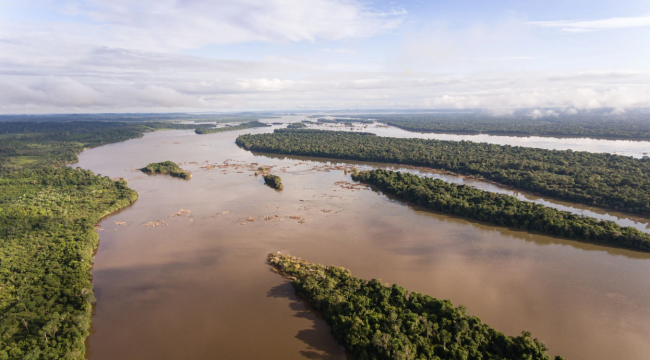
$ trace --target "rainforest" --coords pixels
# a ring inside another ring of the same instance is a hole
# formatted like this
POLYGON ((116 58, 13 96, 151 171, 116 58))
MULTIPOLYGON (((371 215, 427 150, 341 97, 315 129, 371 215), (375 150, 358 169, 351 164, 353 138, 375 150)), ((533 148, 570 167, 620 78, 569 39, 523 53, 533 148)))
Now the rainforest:
POLYGON ((374 185, 386 193, 433 210, 495 224, 552 235, 643 251, 650 251, 650 235, 630 227, 622 227, 612 221, 600 221, 594 218, 574 214, 526 201, 521 201, 514 197, 473 188, 469 186, 449 183, 438 179, 432 179, 411 174, 379 169, 353 173, 352 179, 374 185))
POLYGON ((94 300, 91 273, 93 250, 99 245, 95 225, 99 219, 134 202, 138 196, 123 179, 112 179, 86 170, 59 166, 66 163, 77 162, 77 156, 83 149, 140 137, 146 132, 164 129, 193 129, 197 126, 155 122, 134 123, 74 121, 70 122, 0 122, 0 254, 0 359, 71 359, 84 360, 85 348, 84 341, 89 333, 91 304, 94 300))
MULTIPOLYGON (((509 359, 550 360, 546 345, 524 330, 519 336, 509 337, 491 328, 475 316, 470 315, 466 306, 454 307, 450 300, 440 300, 433 297, 415 292, 410 293, 398 285, 387 286, 375 279, 369 281, 355 277, 350 271, 341 267, 317 265, 289 255, 274 253, 268 255, 268 262, 277 273, 291 280, 297 294, 308 301, 323 314, 337 340, 358 360, 427 359, 437 360, 446 359, 452 360, 509 359)), ((556 356, 554 360, 563 360, 563 356, 556 356)))
POLYGON ((232 126, 214 127, 200 127, 195 130, 196 134, 209 134, 221 132, 241 130, 252 128, 261 127, 270 127, 271 125, 255 120, 251 121, 232 126))
POLYGON ((171 161, 163 161, 165 162, 151 163, 140 170, 144 172, 150 174, 168 174, 173 177, 177 177, 185 179, 190 179, 192 175, 189 171, 184 170, 175 163, 171 161))
POLYGON ((447 141, 366 136, 348 132, 329 132, 302 130, 289 131, 279 131, 272 134, 242 135, 237 138, 237 144, 248 150, 273 153, 402 164, 428 167, 481 178, 502 184, 568 201, 639 214, 650 214, 650 160, 648 156, 640 159, 609 154, 551 150, 460 141, 447 141))
POLYGON ((605 113, 585 114, 559 114, 552 111, 550 115, 522 113, 520 110, 509 116, 500 116, 478 111, 480 112, 460 113, 406 114, 372 114, 361 116, 351 116, 366 120, 375 119, 386 124, 410 131, 461 134, 487 134, 494 135, 579 137, 603 139, 650 140, 650 124, 647 120, 647 114, 631 112, 621 116, 614 117, 605 113))

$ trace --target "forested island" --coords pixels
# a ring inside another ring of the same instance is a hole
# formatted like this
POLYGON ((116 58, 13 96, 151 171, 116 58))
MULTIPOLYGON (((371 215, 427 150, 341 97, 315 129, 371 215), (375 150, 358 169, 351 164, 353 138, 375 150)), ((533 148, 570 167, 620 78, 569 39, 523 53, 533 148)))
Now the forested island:
POLYGON ((202 126, 161 122, 136 122, 132 123, 120 122, 101 122, 81 121, 59 122, 24 122, 0 122, 0 174, 9 171, 18 171, 36 168, 40 168, 45 165, 60 165, 77 162, 77 154, 86 148, 90 148, 140 137, 145 133, 159 130, 178 129, 195 129, 202 126))
POLYGON ((267 175, 263 175, 264 180, 267 185, 277 190, 283 190, 283 187, 280 176, 269 174, 265 174, 267 175))
POLYGON ((433 210, 503 226, 532 231, 546 234, 635 250, 650 251, 650 235, 631 227, 622 227, 611 221, 605 221, 564 211, 525 201, 521 201, 510 195, 500 194, 478 189, 465 185, 453 184, 437 179, 428 178, 410 174, 381 169, 376 169, 352 174, 353 180, 373 185, 386 193, 433 210))
POLYGON ((270 134, 242 135, 237 138, 237 144, 248 150, 273 153, 402 164, 427 167, 475 177, 560 199, 638 214, 650 214, 650 158, 637 159, 618 155, 541 149, 464 141, 449 141, 395 138, 363 135, 349 132, 294 130, 284 130, 270 134))
POLYGON ((604 139, 642 140, 650 140, 650 114, 644 113, 630 113, 625 115, 615 116, 603 114, 558 114, 553 112, 553 116, 533 116, 519 112, 510 116, 495 116, 483 113, 448 113, 426 114, 375 114, 350 117, 358 117, 363 120, 374 119, 386 124, 410 131, 477 135, 476 134, 519 136, 582 137, 604 139))
POLYGON ((248 122, 238 125, 234 126, 227 126, 216 128, 212 127, 208 127, 196 128, 195 131, 196 134, 210 134, 214 133, 230 131, 241 130, 252 128, 263 127, 270 127, 271 125, 263 123, 256 120, 248 122))
POLYGON ((356 123, 371 124, 375 122, 373 121, 368 119, 356 118, 337 118, 331 119, 333 120, 322 118, 320 118, 316 120, 319 123, 344 123, 342 124, 356 123))
POLYGON ((85 352, 84 340, 89 334, 91 304, 94 299, 91 278, 92 254, 98 243, 98 236, 94 227, 101 217, 126 206, 137 199, 137 193, 129 188, 124 180, 115 180, 97 175, 90 171, 59 166, 77 160, 77 155, 85 148, 141 137, 143 133, 164 129, 192 129, 196 126, 156 122, 151 123, 95 122, 84 121, 39 123, 25 121, 21 122, 0 122, 0 245, 0 359, 16 360, 33 359, 60 359, 83 360, 85 352))
POLYGON ((190 172, 185 170, 181 168, 175 163, 171 161, 163 161, 165 162, 151 163, 145 167, 140 170, 144 172, 150 174, 169 174, 170 176, 177 177, 185 179, 190 179, 192 175, 190 172))
MULTIPOLYGON (((527 331, 516 337, 510 337, 482 323, 481 319, 468 313, 468 309, 463 306, 454 307, 450 300, 439 300, 430 296, 414 292, 410 293, 398 285, 386 286, 378 280, 366 280, 357 278, 344 268, 310 263, 292 256, 280 254, 269 254, 268 262, 276 272, 291 280, 297 294, 309 302, 323 314, 336 340, 358 360, 429 359, 461 359, 468 360, 489 359, 500 360, 511 359, 550 360, 545 344, 534 338, 527 331)), ((560 356, 556 356, 554 360, 565 360, 560 356)))
POLYGON ((292 123, 287 126, 287 129, 298 129, 307 128, 307 124, 306 126, 305 124, 301 122, 299 123, 292 123))

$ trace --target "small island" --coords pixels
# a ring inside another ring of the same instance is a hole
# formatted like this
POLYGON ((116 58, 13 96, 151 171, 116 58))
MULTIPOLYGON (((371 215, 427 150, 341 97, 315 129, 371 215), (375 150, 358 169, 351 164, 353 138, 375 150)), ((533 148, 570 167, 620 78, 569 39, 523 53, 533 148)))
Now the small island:
POLYGON ((263 176, 265 183, 269 186, 275 189, 279 190, 283 190, 283 186, 280 177, 275 175, 269 174, 263 176))
POLYGON ((292 123, 287 126, 288 129, 296 129, 307 128, 307 125, 306 125, 302 123, 292 123))
POLYGON ((185 170, 181 168, 175 163, 171 161, 163 161, 165 162, 153 163, 149 163, 145 168, 139 169, 142 171, 149 174, 169 174, 170 176, 177 177, 185 179, 190 179, 192 175, 190 172, 185 170))
POLYGON ((238 125, 232 126, 227 125, 223 127, 217 128, 206 128, 204 127, 195 129, 195 134, 209 134, 228 131, 242 130, 251 128, 264 127, 270 127, 271 125, 257 121, 249 121, 251 122, 242 123, 238 125))

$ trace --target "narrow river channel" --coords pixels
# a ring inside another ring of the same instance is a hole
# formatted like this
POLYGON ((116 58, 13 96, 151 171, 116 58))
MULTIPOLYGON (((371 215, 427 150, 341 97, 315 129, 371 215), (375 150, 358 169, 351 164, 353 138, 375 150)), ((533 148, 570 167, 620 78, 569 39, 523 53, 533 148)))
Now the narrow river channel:
MULTIPOLYGON (((97 300, 87 354, 91 360, 118 359, 344 359, 349 358, 330 336, 328 326, 294 295, 289 282, 271 272, 264 259, 269 252, 282 251, 315 262, 344 266, 362 278, 375 278, 467 306, 470 312, 500 331, 513 336, 527 329, 549 346, 551 355, 560 354, 571 360, 647 359, 650 347, 650 254, 599 246, 491 226, 423 210, 366 188, 349 186, 350 178, 341 168, 349 163, 360 167, 385 165, 257 154, 242 150, 233 143, 238 134, 267 132, 273 129, 257 129, 196 136, 192 131, 167 131, 147 134, 142 138, 83 151, 77 166, 111 177, 124 177, 141 196, 135 204, 103 220, 92 276, 97 300), (162 176, 147 176, 136 170, 151 162, 174 160, 195 175, 188 181, 162 176), (251 170, 262 165, 274 166, 273 172, 281 176, 285 189, 280 193, 266 186, 251 170)), ((648 220, 516 193, 520 197, 588 212, 646 229, 648 220)), ((512 192, 490 184, 414 169, 402 168, 451 181, 464 181, 493 191, 512 192)))

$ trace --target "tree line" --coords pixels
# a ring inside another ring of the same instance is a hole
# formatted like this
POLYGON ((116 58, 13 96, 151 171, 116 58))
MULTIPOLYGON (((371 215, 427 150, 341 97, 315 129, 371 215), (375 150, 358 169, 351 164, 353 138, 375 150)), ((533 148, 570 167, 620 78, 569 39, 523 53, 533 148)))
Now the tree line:
POLYGON ((77 156, 84 148, 90 148, 140 137, 147 132, 169 129, 195 129, 198 125, 179 124, 164 122, 141 122, 135 123, 111 122, 72 121, 62 122, 0 122, 0 174, 12 171, 17 171, 41 168, 44 164, 51 165, 61 165, 78 161, 77 156))
POLYGON ((438 179, 433 179, 410 174, 381 169, 353 173, 352 178, 357 181, 373 185, 386 193, 433 210, 503 226, 538 232, 550 235, 636 250, 650 251, 650 235, 631 227, 622 227, 611 221, 606 221, 555 209, 542 205, 520 200, 513 196, 477 189, 470 186, 448 183, 438 179))
POLYGON ((190 179, 192 175, 190 172, 185 170, 181 168, 175 163, 171 161, 163 161, 165 162, 151 163, 140 170, 150 174, 169 174, 170 176, 183 178, 184 179, 190 179))
POLYGON ((221 132, 240 130, 259 127, 270 127, 271 125, 257 121, 252 121, 233 126, 215 127, 206 127, 196 128, 195 131, 196 134, 209 134, 221 132))
POLYGON ((0 360, 84 359, 86 338, 89 334, 91 305, 94 300, 91 278, 92 254, 98 243, 98 237, 94 226, 102 216, 128 205, 137 199, 137 193, 129 188, 124 180, 115 181, 86 170, 60 166, 77 160, 77 156, 83 149, 139 137, 146 132, 164 129, 194 129, 195 125, 185 125, 157 122, 143 123, 71 121, 49 122, 23 122, 0 122, 0 224, 0 360))
POLYGON ((43 167, 38 169, 6 174, 0 178, 0 285, 0 359, 11 360, 69 359, 83 360, 85 351, 84 339, 88 336, 91 317, 91 304, 94 300, 91 278, 91 271, 93 251, 98 244, 98 237, 94 227, 101 217, 107 213, 117 210, 135 201, 137 193, 129 188, 123 180, 115 181, 82 169, 43 167))
POLYGON ((365 119, 375 119, 386 124, 410 131, 461 134, 481 134, 515 136, 543 136, 576 137, 635 140, 650 140, 650 113, 634 113, 618 116, 598 114, 556 114, 549 116, 532 117, 526 114, 517 114, 510 116, 494 116, 482 113, 454 114, 440 114, 378 114, 358 116, 350 116, 365 119))
POLYGON ((410 139, 370 136, 347 132, 296 130, 290 131, 284 130, 270 134, 242 135, 237 138, 236 143, 248 150, 274 153, 403 164, 428 167, 476 177, 555 198, 584 204, 598 206, 638 214, 650 214, 650 158, 637 159, 618 155, 541 149, 464 141, 449 141, 418 139, 410 139))
MULTIPOLYGON (((398 285, 386 286, 376 279, 368 281, 356 277, 344 268, 310 263, 295 257, 276 253, 268 255, 268 262, 276 272, 290 279, 298 295, 309 302, 324 315, 334 337, 341 344, 358 360, 507 360, 550 360, 546 345, 527 332, 522 332, 520 336, 510 337, 482 323, 480 318, 470 315, 466 306, 454 307, 450 300, 440 300, 430 296, 414 292, 410 293, 398 285)), ((565 360, 560 356, 556 356, 554 360, 565 360)))

